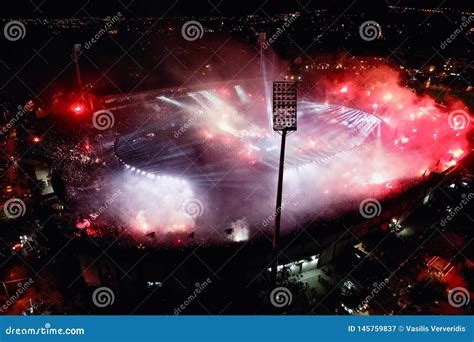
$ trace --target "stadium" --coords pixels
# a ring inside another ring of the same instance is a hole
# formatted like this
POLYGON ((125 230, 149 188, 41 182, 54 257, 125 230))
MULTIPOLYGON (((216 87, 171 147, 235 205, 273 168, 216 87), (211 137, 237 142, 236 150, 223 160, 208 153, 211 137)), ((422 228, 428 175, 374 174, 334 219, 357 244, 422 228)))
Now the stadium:
MULTIPOLYGON (((108 141, 100 141, 101 148, 110 151, 117 163, 100 186, 100 191, 93 196, 96 204, 90 199, 86 199, 91 210, 81 212, 78 227, 87 227, 92 234, 94 226, 118 224, 135 242, 152 246, 236 243, 271 235, 275 214, 275 202, 280 136, 272 131, 271 84, 260 79, 215 82, 188 87, 169 88, 120 96, 109 96, 96 99, 96 110, 92 125, 108 133, 108 141), (103 215, 97 215, 97 207, 107 202, 107 210, 103 215)), ((370 100, 361 99, 360 92, 367 92, 363 86, 341 84, 327 91, 325 100, 301 85, 298 103, 298 130, 288 137, 282 205, 282 232, 287 235, 307 228, 309 223, 319 222, 356 213, 359 219, 390 219, 390 208, 385 207, 383 216, 381 202, 393 198, 419 184, 430 182, 431 177, 452 168, 463 155, 467 145, 462 130, 467 127, 466 116, 460 111, 453 116, 430 100, 418 98, 397 85, 374 82, 369 93, 370 100), (427 139, 433 140, 434 144, 426 144, 427 139)))

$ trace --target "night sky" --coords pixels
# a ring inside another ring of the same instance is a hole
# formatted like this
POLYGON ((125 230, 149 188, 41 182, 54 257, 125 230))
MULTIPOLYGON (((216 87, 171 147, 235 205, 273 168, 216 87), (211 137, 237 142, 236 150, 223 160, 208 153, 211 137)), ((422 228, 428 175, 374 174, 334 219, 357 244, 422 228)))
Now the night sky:
POLYGON ((375 13, 387 10, 388 5, 405 6, 410 6, 422 8, 450 8, 458 10, 474 10, 474 1, 464 1, 448 0, 444 1, 424 0, 311 0, 274 0, 249 2, 220 0, 157 0, 153 1, 147 0, 126 0, 114 1, 110 0, 92 1, 85 1, 73 0, 69 1, 59 0, 16 0, 3 4, 0 17, 7 18, 14 17, 23 18, 28 17, 49 18, 53 17, 60 18, 72 17, 105 16, 121 11, 128 17, 159 16, 202 16, 239 15, 255 13, 261 7, 267 13, 279 13, 289 11, 299 11, 303 9, 309 11, 316 9, 326 9, 332 12, 340 13, 349 7, 349 11, 361 11, 375 13))

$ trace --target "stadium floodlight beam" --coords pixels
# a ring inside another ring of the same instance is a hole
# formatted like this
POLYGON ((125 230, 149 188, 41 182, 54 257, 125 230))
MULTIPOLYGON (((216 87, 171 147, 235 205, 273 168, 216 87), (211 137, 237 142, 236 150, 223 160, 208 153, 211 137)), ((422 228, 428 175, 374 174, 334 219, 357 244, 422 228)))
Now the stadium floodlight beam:
POLYGON ((296 82, 276 81, 273 84, 273 130, 280 133, 282 137, 281 144, 279 168, 275 217, 272 245, 271 287, 275 287, 276 283, 280 237, 280 232, 282 204, 282 195, 286 137, 288 132, 297 131, 297 86, 296 82))

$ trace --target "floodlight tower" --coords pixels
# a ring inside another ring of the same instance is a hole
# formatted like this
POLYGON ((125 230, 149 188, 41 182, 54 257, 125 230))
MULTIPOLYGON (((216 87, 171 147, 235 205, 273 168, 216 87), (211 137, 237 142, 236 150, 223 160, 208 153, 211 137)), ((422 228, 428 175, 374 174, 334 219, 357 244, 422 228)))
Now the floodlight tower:
POLYGON ((76 114, 81 114, 87 111, 93 110, 94 105, 90 97, 84 91, 80 69, 79 64, 79 60, 82 53, 82 48, 81 44, 74 44, 72 49, 71 58, 75 65, 76 75, 79 94, 79 98, 71 107, 72 111, 76 114))
POLYGON ((286 138, 289 132, 293 132, 297 130, 297 86, 296 82, 276 81, 273 84, 273 130, 282 135, 281 143, 279 167, 277 194, 274 231, 273 230, 272 251, 271 280, 271 286, 274 287, 276 283, 280 237, 280 232, 282 204, 283 177, 284 169, 286 138))
POLYGON ((77 80, 79 88, 82 97, 82 83, 80 71, 79 64, 78 62, 81 54, 81 44, 74 44, 71 56, 72 59, 75 64, 77 80))

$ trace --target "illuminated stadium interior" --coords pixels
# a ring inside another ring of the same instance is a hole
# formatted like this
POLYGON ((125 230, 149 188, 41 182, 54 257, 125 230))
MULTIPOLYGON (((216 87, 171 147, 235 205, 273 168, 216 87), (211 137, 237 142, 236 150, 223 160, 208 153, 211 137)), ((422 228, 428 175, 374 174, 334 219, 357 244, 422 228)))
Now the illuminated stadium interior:
MULTIPOLYGON (((124 188, 125 198, 112 206, 117 209, 116 216, 140 235, 190 234, 200 241, 225 240, 242 241, 269 230, 273 224, 279 148, 279 136, 271 130, 271 108, 265 98, 264 82, 226 82, 222 84, 203 85, 198 89, 170 89, 156 92, 151 100, 149 94, 143 94, 123 105, 109 108, 117 118, 126 114, 130 106, 149 112, 147 119, 136 123, 132 131, 124 131, 115 139, 114 150, 123 170, 111 180, 114 188, 124 188)), ((382 110, 377 110, 378 104, 351 101, 360 108, 372 109, 372 113, 353 108, 337 97, 346 94, 355 86, 339 86, 325 102, 311 100, 311 95, 301 96, 298 105, 298 131, 288 137, 284 193, 285 213, 282 224, 284 232, 297 228, 313 217, 318 209, 325 207, 323 216, 339 214, 338 204, 345 203, 345 211, 354 210, 350 203, 369 195, 380 198, 421 180, 432 172, 440 172, 454 165, 464 152, 466 142, 455 125, 445 120, 434 102, 419 98, 396 85, 386 85, 384 92, 372 90, 380 98, 382 110), (421 140, 430 135, 436 144, 427 145, 421 140)))

